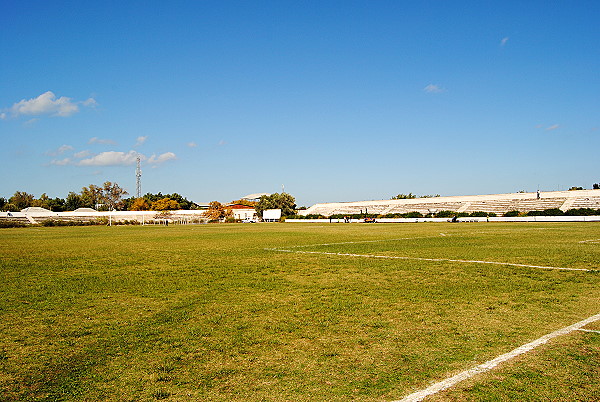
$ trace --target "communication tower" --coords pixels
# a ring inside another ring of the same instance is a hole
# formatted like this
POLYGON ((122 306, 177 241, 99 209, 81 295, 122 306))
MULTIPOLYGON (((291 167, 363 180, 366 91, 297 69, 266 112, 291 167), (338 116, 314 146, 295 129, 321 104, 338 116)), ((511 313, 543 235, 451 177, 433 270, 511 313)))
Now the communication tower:
POLYGON ((137 155, 136 161, 137 159, 136 176, 136 198, 141 198, 141 177, 142 173, 141 168, 141 159, 140 155, 137 155))

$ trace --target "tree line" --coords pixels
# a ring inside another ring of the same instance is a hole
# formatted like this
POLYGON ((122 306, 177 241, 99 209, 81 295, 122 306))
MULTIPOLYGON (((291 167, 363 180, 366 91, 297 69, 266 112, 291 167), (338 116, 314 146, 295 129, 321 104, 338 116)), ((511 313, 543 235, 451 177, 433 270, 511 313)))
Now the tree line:
POLYGON ((50 198, 44 193, 38 198, 31 194, 24 191, 17 191, 9 198, 0 197, 0 210, 16 212, 29 207, 41 207, 56 212, 73 211, 79 208, 91 208, 102 211, 113 210, 153 210, 157 211, 185 209, 198 209, 199 205, 176 193, 164 195, 160 192, 156 194, 148 193, 141 198, 127 197, 128 193, 116 183, 107 181, 100 185, 91 184, 82 188, 80 192, 69 192, 65 198, 50 198))
MULTIPOLYGON (((129 194, 116 183, 107 181, 101 186, 92 184, 82 188, 80 192, 69 192, 66 198, 50 198, 44 193, 38 199, 31 194, 24 191, 17 191, 9 198, 0 197, 0 211, 6 211, 17 212, 29 207, 41 207, 56 212, 73 211, 79 208, 90 208, 101 211, 116 210, 142 211, 149 210, 155 211, 188 210, 201 209, 199 205, 177 193, 164 194, 160 192, 156 194, 148 193, 140 198, 133 197, 125 198, 129 194)), ((260 218, 265 209, 282 209, 282 216, 292 216, 296 214, 295 198, 290 194, 281 192, 262 196, 258 202, 243 200, 235 200, 230 204, 237 204, 246 205, 254 208, 260 218)), ((217 201, 212 201, 209 205, 206 214, 210 219, 221 220, 234 217, 231 209, 217 201)))

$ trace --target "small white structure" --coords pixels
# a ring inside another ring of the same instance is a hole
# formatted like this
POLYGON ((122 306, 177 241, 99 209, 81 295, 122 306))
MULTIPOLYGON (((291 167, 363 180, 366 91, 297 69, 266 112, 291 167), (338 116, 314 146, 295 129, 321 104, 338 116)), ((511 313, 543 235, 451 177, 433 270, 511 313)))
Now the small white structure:
POLYGON ((236 220, 249 220, 256 219, 256 211, 253 207, 247 206, 244 207, 240 206, 235 206, 235 207, 231 209, 233 216, 236 220))
POLYGON ((280 220, 281 216, 281 209, 268 209, 263 211, 263 221, 266 222, 277 222, 280 220))
POLYGON ((241 198, 243 200, 255 202, 258 202, 262 196, 269 196, 272 194, 270 193, 256 193, 252 194, 249 194, 241 198))

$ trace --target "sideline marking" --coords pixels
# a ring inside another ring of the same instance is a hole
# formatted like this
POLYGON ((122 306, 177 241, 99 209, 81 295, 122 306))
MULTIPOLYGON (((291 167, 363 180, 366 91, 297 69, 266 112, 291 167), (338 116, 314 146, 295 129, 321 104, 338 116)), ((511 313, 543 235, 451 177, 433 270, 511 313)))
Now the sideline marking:
POLYGON ((582 330, 581 327, 593 322, 600 320, 600 313, 579 322, 553 332, 517 348, 510 352, 504 354, 468 370, 434 384, 423 390, 411 394, 400 400, 393 402, 417 402, 421 401, 426 397, 447 389, 464 380, 492 369, 501 363, 527 352, 547 342, 551 339, 560 336, 565 335, 575 330, 582 330))
POLYGON ((391 259, 414 260, 428 261, 445 262, 472 263, 512 266, 532 268, 556 270, 583 271, 590 271, 590 269, 561 267, 544 266, 499 262, 490 261, 472 260, 445 259, 441 258, 431 258, 417 257, 397 256, 375 255, 363 254, 341 253, 329 252, 307 251, 301 251, 271 248, 265 248, 265 250, 281 252, 304 254, 319 254, 323 255, 346 256, 355 257, 372 258, 391 259))

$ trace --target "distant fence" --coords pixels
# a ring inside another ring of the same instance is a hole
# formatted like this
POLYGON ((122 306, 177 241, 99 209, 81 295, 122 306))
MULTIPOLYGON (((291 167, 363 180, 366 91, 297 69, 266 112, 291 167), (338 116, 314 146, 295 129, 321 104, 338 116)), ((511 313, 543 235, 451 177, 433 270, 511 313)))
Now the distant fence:
MULTIPOLYGON (((464 217, 456 219, 459 222, 600 222, 600 216, 529 216, 525 217, 464 217)), ((375 218, 376 223, 405 223, 428 222, 450 222, 451 218, 375 218)), ((344 223, 344 219, 286 219, 285 223, 344 223)), ((349 223, 364 223, 363 219, 351 219, 349 223)))
POLYGON ((113 211, 79 212, 75 211, 59 212, 26 213, 22 212, 0 212, 0 221, 19 221, 30 224, 41 223, 48 220, 65 222, 72 221, 88 222, 102 219, 113 222, 136 221, 142 224, 163 223, 167 222, 184 224, 189 223, 199 223, 207 220, 203 215, 205 211, 201 210, 178 210, 171 211, 167 214, 162 214, 156 211, 113 211))

